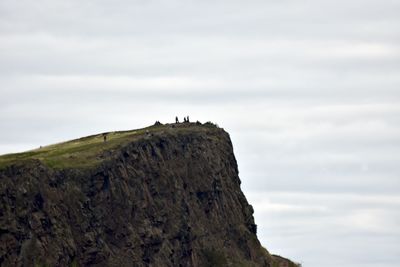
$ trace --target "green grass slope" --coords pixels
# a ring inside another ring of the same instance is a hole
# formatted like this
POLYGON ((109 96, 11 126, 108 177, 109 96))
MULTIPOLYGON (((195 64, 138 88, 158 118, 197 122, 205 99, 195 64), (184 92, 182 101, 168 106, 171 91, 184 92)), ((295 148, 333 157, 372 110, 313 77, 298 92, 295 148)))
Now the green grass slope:
POLYGON ((153 134, 162 131, 167 131, 182 132, 195 130, 198 131, 205 130, 216 126, 210 123, 201 124, 191 123, 181 123, 179 124, 165 124, 155 125, 135 130, 110 132, 97 134, 69 141, 51 145, 20 153, 8 154, 0 156, 0 170, 15 163, 34 159, 39 160, 48 166, 56 169, 69 168, 89 168, 95 166, 100 163, 105 159, 104 152, 112 152, 125 145, 136 140, 146 137, 148 133, 153 134), (103 134, 107 134, 107 142, 103 141, 103 134))

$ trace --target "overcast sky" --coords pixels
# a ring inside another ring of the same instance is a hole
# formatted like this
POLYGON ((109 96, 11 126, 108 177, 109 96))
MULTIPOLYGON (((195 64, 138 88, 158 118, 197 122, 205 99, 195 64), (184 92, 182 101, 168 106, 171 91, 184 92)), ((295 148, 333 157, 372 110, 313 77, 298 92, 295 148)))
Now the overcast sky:
POLYGON ((238 162, 243 191, 255 209, 255 217, 261 242, 271 251, 291 258, 308 267, 396 267, 400 260, 400 1, 396 0, 278 0, 218 0, 214 1, 140 0, 89 1, 65 0, 0 0, 0 154, 22 151, 44 145, 100 132, 144 127, 156 121, 172 122, 176 116, 189 115, 192 120, 216 122, 230 133, 238 162))

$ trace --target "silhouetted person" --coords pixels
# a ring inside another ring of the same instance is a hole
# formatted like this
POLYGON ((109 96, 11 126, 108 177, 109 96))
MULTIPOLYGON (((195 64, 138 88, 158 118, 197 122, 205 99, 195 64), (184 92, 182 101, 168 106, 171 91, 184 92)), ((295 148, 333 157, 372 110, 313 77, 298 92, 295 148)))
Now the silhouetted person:
POLYGON ((188 115, 186 121, 189 122, 191 121, 189 121, 189 117, 188 115))
POLYGON ((107 134, 103 134, 103 139, 105 143, 107 140, 107 134))
POLYGON ((184 117, 184 123, 188 122, 186 121, 186 117, 184 117))
POLYGON ((179 124, 179 121, 177 115, 175 119, 177 124, 178 122, 179 124))

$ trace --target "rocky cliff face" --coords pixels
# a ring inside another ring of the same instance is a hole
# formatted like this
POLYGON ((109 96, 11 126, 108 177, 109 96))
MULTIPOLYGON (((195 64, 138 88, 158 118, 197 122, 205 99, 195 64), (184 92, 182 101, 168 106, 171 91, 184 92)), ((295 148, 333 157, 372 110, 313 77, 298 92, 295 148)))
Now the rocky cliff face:
POLYGON ((194 125, 190 124, 183 128, 166 126, 160 130, 144 133, 116 148, 103 151, 98 156, 102 162, 89 168, 52 168, 38 159, 27 159, 5 166, 0 172, 0 266, 273 266, 273 259, 257 240, 252 208, 241 191, 237 165, 229 136, 225 131, 219 128, 194 125))

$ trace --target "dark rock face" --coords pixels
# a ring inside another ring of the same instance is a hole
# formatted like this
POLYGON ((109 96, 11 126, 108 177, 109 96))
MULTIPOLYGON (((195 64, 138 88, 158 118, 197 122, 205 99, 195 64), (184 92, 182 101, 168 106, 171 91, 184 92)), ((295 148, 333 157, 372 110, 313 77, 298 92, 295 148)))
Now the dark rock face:
POLYGON ((241 191, 237 165, 229 135, 219 127, 204 131, 189 131, 181 133, 171 130, 146 136, 108 154, 109 158, 97 167, 89 169, 74 169, 54 170, 35 160, 11 166, 0 172, 0 266, 271 266, 271 257, 257 240, 252 208, 241 191))

